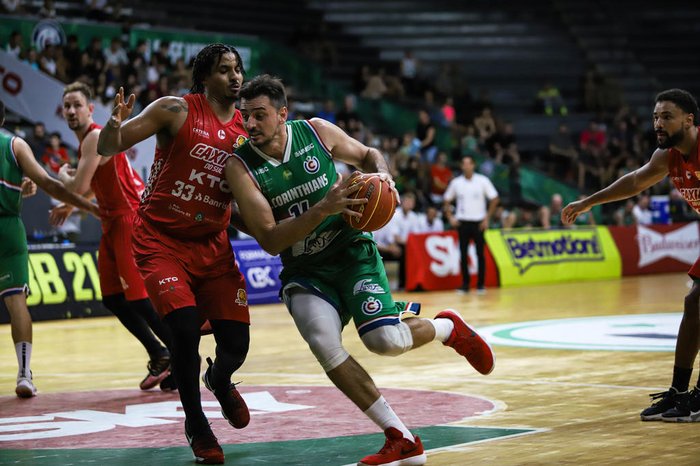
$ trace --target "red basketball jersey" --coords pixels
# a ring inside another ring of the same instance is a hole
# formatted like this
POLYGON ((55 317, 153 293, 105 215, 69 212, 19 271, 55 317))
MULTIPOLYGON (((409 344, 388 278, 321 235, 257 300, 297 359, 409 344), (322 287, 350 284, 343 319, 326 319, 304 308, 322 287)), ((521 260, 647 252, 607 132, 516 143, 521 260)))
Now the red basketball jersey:
MULTIPOLYGON (((104 164, 98 166, 90 184, 97 200, 101 216, 103 221, 134 211, 138 208, 140 198, 145 186, 142 180, 131 166, 125 153, 123 152, 113 156, 104 164)), ((93 122, 88 129, 87 135, 90 131, 103 128, 93 122)), ((82 142, 78 149, 78 158, 81 157, 82 142)))
POLYGON ((188 106, 187 119, 169 146, 157 148, 145 192, 138 212, 141 217, 160 228, 166 234, 184 239, 208 236, 225 230, 229 224, 231 211, 231 192, 225 180, 224 169, 226 160, 232 156, 233 150, 245 141, 247 135, 240 112, 236 110, 233 118, 228 123, 220 123, 203 94, 189 94, 184 97, 188 106))
POLYGON ((669 150, 669 175, 671 180, 682 196, 695 211, 700 213, 700 148, 696 148, 696 151, 688 156, 687 161, 680 152, 673 148, 669 150))

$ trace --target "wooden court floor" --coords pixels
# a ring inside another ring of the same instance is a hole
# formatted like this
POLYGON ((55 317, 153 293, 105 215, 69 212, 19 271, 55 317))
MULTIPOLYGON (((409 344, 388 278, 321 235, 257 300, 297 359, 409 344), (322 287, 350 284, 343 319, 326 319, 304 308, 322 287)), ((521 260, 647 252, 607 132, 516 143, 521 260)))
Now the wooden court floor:
MULTIPOLYGON (((390 403, 401 406, 401 392, 410 390, 413 413, 409 427, 422 427, 420 415, 430 417, 435 409, 448 409, 457 394, 491 402, 494 408, 483 414, 463 418, 458 411, 449 426, 514 429, 523 434, 438 447, 427 452, 429 465, 520 465, 581 464, 700 465, 700 424, 641 423, 638 413, 649 404, 648 393, 664 390, 670 383, 673 360, 673 351, 559 349, 494 345, 497 356, 496 370, 489 376, 479 375, 450 349, 434 343, 395 358, 376 356, 364 348, 352 327, 343 333, 346 346, 386 392, 390 403)), ((32 368, 40 394, 32 400, 17 400, 13 395, 16 366, 9 325, 0 326, 0 435, 11 417, 20 417, 43 397, 55 397, 60 412, 61 397, 96 391, 105 393, 105 404, 123 389, 132 396, 177 401, 177 396, 158 392, 139 394, 136 386, 145 374, 146 356, 141 348, 113 317, 35 323, 32 368)), ((461 295, 454 292, 397 293, 395 298, 423 302, 422 316, 431 317, 446 306, 457 309, 477 328, 509 323, 602 316, 646 315, 658 313, 680 315, 689 280, 685 274, 668 274, 611 280, 488 290, 485 296, 461 295)), ((233 379, 244 381, 240 388, 243 394, 248 386, 322 387, 328 394, 334 390, 305 346, 282 304, 252 307, 252 340, 248 360, 233 379)), ((168 448, 153 449, 148 464, 192 464, 179 421, 161 428, 178 438, 181 455, 166 461, 168 448)), ((254 460, 256 450, 242 460, 225 448, 228 464, 324 464, 324 450, 308 450, 304 460, 254 460)), ((45 464, 42 449, 23 448, 21 455, 0 441, 0 464, 45 464)), ((95 452, 95 464, 140 464, 112 451, 111 456, 95 452)), ((362 414, 349 408, 345 423, 351 433, 354 422, 368 433, 362 414)), ((204 337, 200 354, 213 356, 213 337, 204 337)), ((348 464, 378 449, 382 442, 373 437, 370 451, 361 450, 348 464)), ((153 442, 133 428, 129 434, 146 448, 153 442)), ((88 464, 77 460, 60 460, 54 464, 88 464)), ((64 447, 70 447, 74 439, 63 437, 64 447)), ((293 417, 285 432, 296 430, 293 417)), ((326 399, 319 395, 315 404, 323 405, 326 399)), ((216 424, 217 435, 227 425, 216 424)), ((552 340, 567 338, 563 335, 553 335, 552 340)), ((697 380, 697 361, 692 382, 697 380)), ((328 397, 328 404, 340 403, 328 397)), ((295 433, 303 439, 304 431, 295 433)))

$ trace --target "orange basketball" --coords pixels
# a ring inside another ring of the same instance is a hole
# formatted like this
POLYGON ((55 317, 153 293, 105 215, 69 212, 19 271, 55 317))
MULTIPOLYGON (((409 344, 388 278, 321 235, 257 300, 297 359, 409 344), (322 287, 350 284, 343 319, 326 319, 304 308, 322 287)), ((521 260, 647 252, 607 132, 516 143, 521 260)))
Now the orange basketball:
POLYGON ((393 190, 391 188, 389 183, 376 174, 360 174, 359 176, 355 175, 355 179, 352 183, 364 182, 364 186, 353 194, 353 199, 365 198, 369 201, 365 204, 351 206, 352 210, 362 213, 362 218, 357 218, 343 214, 344 220, 355 229, 369 232, 378 230, 389 222, 393 216, 396 208, 397 200, 393 190))

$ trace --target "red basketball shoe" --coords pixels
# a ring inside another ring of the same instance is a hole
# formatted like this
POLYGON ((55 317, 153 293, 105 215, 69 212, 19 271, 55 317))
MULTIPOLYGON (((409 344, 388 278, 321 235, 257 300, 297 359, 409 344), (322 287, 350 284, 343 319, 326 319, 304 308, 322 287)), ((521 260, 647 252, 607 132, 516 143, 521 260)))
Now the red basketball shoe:
POLYGON ((466 323, 459 313, 451 309, 446 309, 437 314, 435 318, 449 318, 454 324, 454 328, 450 336, 443 344, 452 347, 459 354, 465 357, 470 364, 479 372, 484 375, 491 373, 495 366, 495 354, 489 344, 473 329, 466 323))
POLYGON ((195 462, 199 464, 224 464, 225 459, 223 451, 216 438, 208 425, 205 431, 199 432, 195 432, 191 431, 187 421, 185 421, 185 435, 192 449, 195 458, 195 462))
POLYGON ((378 453, 363 458, 358 464, 358 466, 421 466, 425 464, 427 460, 420 438, 416 436, 414 443, 405 438, 402 433, 396 428, 390 427, 385 430, 386 440, 384 445, 378 453))
POLYGON ((234 383, 225 388, 214 388, 211 382, 211 372, 213 365, 211 358, 207 357, 208 368, 202 377, 202 379, 207 389, 214 393, 221 406, 221 412, 230 425, 237 429, 241 429, 247 426, 250 421, 250 415, 248 407, 243 398, 236 388, 234 383))
POLYGON ((139 386, 141 390, 148 390, 156 386, 170 374, 170 355, 161 357, 158 359, 151 359, 147 365, 148 373, 144 379, 141 382, 139 386))

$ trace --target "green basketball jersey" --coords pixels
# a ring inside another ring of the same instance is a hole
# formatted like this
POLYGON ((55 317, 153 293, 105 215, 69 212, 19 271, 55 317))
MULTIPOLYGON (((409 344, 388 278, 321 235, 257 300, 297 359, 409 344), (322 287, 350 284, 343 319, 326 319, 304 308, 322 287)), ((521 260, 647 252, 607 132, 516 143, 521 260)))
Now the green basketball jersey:
POLYGON ((21 193, 21 185, 23 176, 23 172, 19 166, 12 148, 12 141, 14 137, 0 132, 0 216, 20 216, 22 198, 21 193))
MULTIPOLYGON (((278 224, 296 216, 300 215, 322 199, 337 179, 337 175, 331 154, 326 149, 312 125, 304 120, 294 120, 286 123, 287 141, 283 160, 280 161, 266 155, 248 141, 235 151, 235 155, 243 162, 252 178, 271 206, 275 220, 278 224)), ((285 268, 294 267, 305 267, 326 261, 339 248, 359 239, 371 239, 371 236, 349 226, 340 215, 336 214, 328 217, 308 236, 281 253, 281 259, 285 268)))

